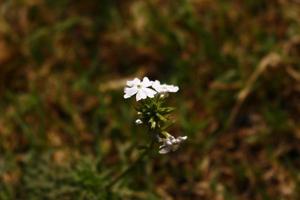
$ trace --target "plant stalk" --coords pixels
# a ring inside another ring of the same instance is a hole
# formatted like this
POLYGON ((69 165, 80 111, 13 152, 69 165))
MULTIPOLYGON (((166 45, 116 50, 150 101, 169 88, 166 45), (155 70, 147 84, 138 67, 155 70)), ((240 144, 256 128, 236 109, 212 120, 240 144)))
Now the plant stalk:
POLYGON ((109 190, 117 183, 121 180, 133 170, 151 151, 155 142, 155 141, 153 138, 150 144, 144 152, 140 154, 140 156, 121 173, 110 182, 106 187, 107 190, 109 190))

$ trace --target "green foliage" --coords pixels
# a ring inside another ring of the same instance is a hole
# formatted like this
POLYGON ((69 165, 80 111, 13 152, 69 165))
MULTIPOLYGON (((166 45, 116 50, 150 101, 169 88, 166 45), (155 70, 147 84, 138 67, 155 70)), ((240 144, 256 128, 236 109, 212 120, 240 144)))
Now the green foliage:
POLYGON ((41 158, 38 156, 34 155, 27 160, 22 169, 24 174, 21 180, 21 184, 18 193, 10 193, 13 191, 2 190, 1 194, 3 198, 12 199, 9 195, 19 199, 47 199, 51 200, 58 199, 77 199, 81 200, 88 199, 107 199, 107 195, 111 196, 112 199, 115 199, 115 195, 111 194, 105 190, 105 186, 110 179, 110 170, 99 171, 98 166, 102 164, 89 158, 82 158, 81 160, 75 161, 71 164, 59 166, 53 164, 49 156, 41 158))
POLYGON ((167 116, 172 113, 172 112, 176 109, 172 107, 167 107, 164 105, 167 97, 165 93, 161 95, 156 95, 154 99, 149 98, 142 102, 137 109, 136 109, 139 114, 139 118, 144 122, 146 122, 146 124, 149 124, 151 129, 160 129, 165 128, 171 124, 171 120, 167 116))

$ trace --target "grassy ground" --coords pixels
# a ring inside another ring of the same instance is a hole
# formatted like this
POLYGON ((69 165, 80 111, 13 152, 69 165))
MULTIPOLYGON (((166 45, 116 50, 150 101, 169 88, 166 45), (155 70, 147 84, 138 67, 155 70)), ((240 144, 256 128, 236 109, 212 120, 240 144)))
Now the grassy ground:
POLYGON ((0 200, 77 199, 154 199, 260 200, 300 200, 300 120, 300 3, 296 0, 211 1, 207 0, 148 0, 142 1, 116 0, 86 1, 54 0, 2 0, 0 7, 0 200), (136 147, 147 142, 146 131, 134 125, 135 114, 130 102, 123 100, 122 81, 134 77, 143 75, 180 86, 180 92, 172 96, 170 104, 177 106, 177 122, 172 132, 176 135, 188 135, 189 139, 178 151, 168 155, 151 154, 150 161, 143 162, 128 176, 110 191, 102 188, 123 169, 136 159, 139 151, 136 147))

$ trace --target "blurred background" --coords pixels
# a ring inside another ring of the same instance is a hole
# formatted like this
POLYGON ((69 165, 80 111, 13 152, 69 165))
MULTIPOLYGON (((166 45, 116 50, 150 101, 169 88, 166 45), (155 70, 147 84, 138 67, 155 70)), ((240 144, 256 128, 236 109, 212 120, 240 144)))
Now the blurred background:
POLYGON ((142 0, 0 0, 0 200, 63 199, 98 199, 195 200, 300 200, 300 2, 296 0, 142 0), (143 162, 110 191, 103 190, 103 186, 136 159, 140 151, 137 146, 146 144, 148 138, 144 129, 135 125, 136 114, 131 101, 123 99, 124 80, 144 76, 180 86, 180 91, 170 97, 169 104, 177 108, 175 115, 177 121, 170 131, 175 135, 186 135, 190 138, 176 152, 166 155, 152 154, 149 161, 143 162))

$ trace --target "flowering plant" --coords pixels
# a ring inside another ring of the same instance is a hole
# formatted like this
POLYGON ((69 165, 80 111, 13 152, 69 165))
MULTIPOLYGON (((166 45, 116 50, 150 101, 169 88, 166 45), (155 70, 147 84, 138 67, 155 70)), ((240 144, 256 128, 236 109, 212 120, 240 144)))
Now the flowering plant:
POLYGON ((182 142, 187 139, 187 136, 180 136, 176 138, 168 132, 167 133, 167 129, 173 122, 169 119, 169 115, 174 111, 173 107, 164 106, 169 93, 177 93, 180 87, 172 85, 165 84, 161 84, 158 80, 154 81, 149 80, 146 76, 141 80, 136 78, 127 82, 124 91, 124 98, 127 99, 131 97, 135 96, 136 100, 138 104, 136 108, 138 117, 135 122, 138 125, 145 125, 148 129, 151 135, 150 135, 152 139, 150 144, 135 162, 134 162, 126 169, 117 176, 108 184, 106 188, 110 189, 125 176, 130 173, 145 156, 151 152, 155 143, 160 143, 158 152, 161 154, 166 154, 173 151, 177 150, 182 142))
POLYGON ((135 121, 137 125, 144 124, 150 131, 152 135, 153 140, 155 140, 159 143, 163 143, 159 147, 159 154, 165 154, 177 150, 179 146, 183 141, 187 139, 187 136, 180 136, 176 138, 166 131, 166 130, 172 123, 169 118, 169 114, 173 112, 175 108, 165 106, 166 98, 169 96, 168 93, 174 93, 178 92, 179 88, 178 86, 163 84, 161 84, 158 80, 154 81, 149 80, 146 76, 141 80, 136 78, 127 82, 126 86, 124 90, 124 98, 126 99, 135 96, 138 103, 137 109, 138 119, 135 121))

